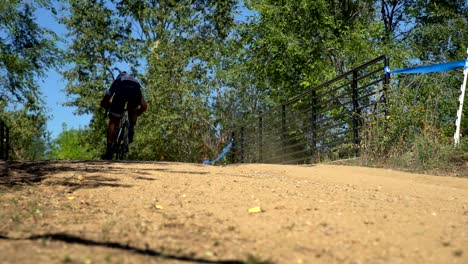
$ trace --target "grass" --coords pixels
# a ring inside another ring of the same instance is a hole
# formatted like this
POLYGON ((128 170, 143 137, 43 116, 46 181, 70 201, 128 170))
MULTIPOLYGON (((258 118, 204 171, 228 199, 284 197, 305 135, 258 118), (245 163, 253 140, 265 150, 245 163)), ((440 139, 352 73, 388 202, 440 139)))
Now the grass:
POLYGON ((394 123, 388 122, 382 122, 378 125, 373 127, 368 127, 364 130, 365 138, 361 145, 361 157, 350 162, 354 164, 375 167, 383 167, 402 170, 406 171, 444 175, 451 175, 468 177, 468 173, 466 168, 468 161, 468 137, 461 138, 461 144, 456 148, 449 137, 445 135, 442 129, 430 124, 423 124, 419 127, 408 124, 404 129, 398 121, 394 123))

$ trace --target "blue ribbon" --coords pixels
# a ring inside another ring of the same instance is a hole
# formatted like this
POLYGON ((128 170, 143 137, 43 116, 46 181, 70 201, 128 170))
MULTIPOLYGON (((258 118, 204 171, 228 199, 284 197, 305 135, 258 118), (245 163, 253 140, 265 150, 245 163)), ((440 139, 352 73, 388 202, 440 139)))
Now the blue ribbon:
POLYGON ((426 73, 437 72, 453 70, 457 69, 462 68, 468 69, 468 60, 458 60, 460 61, 456 61, 445 63, 433 65, 416 67, 412 68, 403 68, 392 71, 391 71, 386 66, 385 71, 386 73, 395 74, 399 73, 406 74, 426 73))
POLYGON ((216 159, 212 161, 206 160, 203 161, 203 164, 212 165, 217 162, 226 155, 229 150, 230 150, 233 145, 233 140, 231 140, 231 142, 227 145, 216 159))

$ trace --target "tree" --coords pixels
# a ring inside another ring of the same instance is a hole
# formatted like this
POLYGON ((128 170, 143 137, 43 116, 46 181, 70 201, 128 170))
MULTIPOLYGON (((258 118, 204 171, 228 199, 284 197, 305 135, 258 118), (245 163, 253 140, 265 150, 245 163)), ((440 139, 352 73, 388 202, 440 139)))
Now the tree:
POLYGON ((134 158, 179 160, 194 161, 200 159, 200 147, 203 143, 201 134, 209 132, 210 123, 202 119, 210 119, 209 102, 212 91, 210 84, 213 80, 211 59, 219 45, 228 34, 229 26, 232 22, 232 10, 235 6, 235 1, 110 1, 89 1, 85 4, 81 1, 69 0, 70 15, 61 19, 69 29, 73 42, 67 57, 74 66, 63 73, 69 81, 66 91, 75 98, 68 104, 79 107, 78 113, 94 113, 94 119, 90 126, 96 135, 103 135, 104 120, 100 116, 97 105, 102 88, 110 85, 115 66, 121 63, 127 63, 134 74, 138 75, 144 85, 144 92, 150 109, 140 120, 134 147, 134 158), (146 69, 138 66, 140 61, 147 65, 146 69))
POLYGON ((4 120, 10 128, 11 143, 13 148, 13 157, 20 159, 36 159, 43 158, 45 148, 48 138, 45 125, 46 119, 44 104, 37 80, 44 77, 47 70, 57 65, 56 58, 58 51, 55 43, 57 39, 55 34, 49 30, 39 27, 35 20, 34 13, 37 7, 49 8, 49 1, 8 1, 1 4, 0 12, 0 119, 4 120))
POLYGON ((31 160, 46 159, 47 147, 50 141, 46 126, 46 117, 42 112, 36 113, 29 111, 26 107, 19 110, 11 110, 4 113, 0 113, 0 119, 5 121, 10 130, 10 142, 12 153, 12 159, 31 160))
POLYGON ((68 30, 67 36, 72 40, 65 54, 65 60, 68 66, 61 72, 68 82, 65 91, 69 99, 64 105, 76 107, 78 114, 92 114, 93 117, 89 126, 93 132, 87 137, 98 150, 103 153, 105 144, 105 130, 107 126, 104 110, 100 109, 99 102, 120 70, 118 63, 138 65, 134 57, 130 56, 124 52, 122 46, 131 32, 129 26, 118 17, 117 10, 109 6, 108 1, 100 0, 86 1, 68 0, 66 4, 64 14, 70 14, 60 18, 60 22, 64 24, 68 30))
POLYGON ((65 122, 62 126, 62 131, 59 135, 54 141, 51 150, 50 156, 55 159, 66 160, 86 160, 99 158, 99 154, 94 146, 88 140, 88 136, 90 132, 88 129, 67 129, 65 122))
MULTIPOLYGON (((466 44, 468 40, 468 33, 465 29, 468 25, 468 5, 463 1, 452 0, 442 1, 416 1, 407 1, 404 5, 404 15, 399 15, 407 18, 402 21, 407 22, 405 36, 403 41, 410 52, 403 61, 405 66, 411 66, 415 63, 427 65, 463 59, 466 55, 466 44)), ((423 104, 425 109, 438 109, 433 114, 434 118, 431 122, 434 126, 441 129, 445 138, 453 136, 453 130, 460 92, 459 88, 462 82, 462 74, 458 72, 445 72, 434 74, 426 74, 422 76, 396 76, 402 87, 412 87, 407 90, 401 90, 400 93, 405 93, 409 101, 413 102, 414 106, 423 104)), ((463 121, 464 130, 468 129, 468 123, 463 121)))
POLYGON ((55 34, 48 30, 39 27, 35 20, 34 13, 36 6, 28 1, 9 1, 3 4, 0 10, 0 35, 3 35, 0 39, 0 86, 2 89, 0 92, 0 101, 7 102, 11 105, 13 103, 23 104, 31 110, 37 110, 41 103, 40 94, 35 78, 38 77, 43 77, 47 70, 55 65, 55 61, 57 50, 54 42, 56 38, 55 34))
POLYGON ((380 28, 375 17, 375 6, 372 1, 281 1, 258 0, 247 2, 249 7, 260 14, 246 27, 244 35, 247 41, 245 47, 252 53, 251 57, 254 61, 250 70, 255 73, 257 81, 262 89, 266 89, 265 95, 272 96, 274 102, 279 103, 338 75, 343 73, 360 64, 379 55, 382 51, 375 49, 379 37, 378 32, 380 28))
MULTIPOLYGON (((443 61, 459 57, 461 44, 466 42, 466 8, 458 1, 434 1, 427 5, 427 1, 371 0, 360 1, 254 0, 244 1, 194 0, 172 1, 139 0, 87 1, 67 0, 70 15, 61 19, 70 31, 72 42, 66 58, 70 66, 63 72, 69 82, 66 89, 71 99, 69 105, 78 106, 78 113, 92 113, 94 117, 90 125, 88 138, 93 144, 103 146, 105 122, 103 113, 98 110, 98 102, 118 71, 123 67, 129 69, 140 78, 149 109, 139 120, 130 158, 199 162, 205 156, 213 156, 228 139, 233 128, 242 124, 255 124, 257 114, 293 97, 382 54, 387 54, 391 59, 392 68, 406 67, 416 62, 443 61), (236 12, 244 3, 255 15, 246 21, 234 19, 236 12), (440 36, 435 36, 440 29, 445 30, 440 36)), ((413 79, 401 79, 394 89, 407 99, 432 100, 435 89, 430 88, 431 81, 419 80, 421 93, 408 92, 404 87, 413 79)), ((443 112, 436 120, 446 120, 439 124, 448 124, 453 96, 448 92, 437 105, 443 112)), ((459 81, 453 78, 449 82, 459 81)))

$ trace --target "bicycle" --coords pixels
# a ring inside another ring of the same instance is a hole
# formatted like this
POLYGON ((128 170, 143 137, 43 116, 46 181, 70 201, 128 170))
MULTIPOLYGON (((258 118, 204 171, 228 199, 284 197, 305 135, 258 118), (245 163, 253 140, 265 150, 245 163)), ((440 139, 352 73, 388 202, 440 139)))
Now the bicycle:
POLYGON ((129 152, 129 146, 130 142, 129 137, 130 124, 128 116, 128 112, 127 108, 125 108, 119 123, 119 126, 116 132, 115 140, 114 141, 112 145, 112 149, 116 156, 117 161, 118 160, 123 160, 125 155, 129 152))

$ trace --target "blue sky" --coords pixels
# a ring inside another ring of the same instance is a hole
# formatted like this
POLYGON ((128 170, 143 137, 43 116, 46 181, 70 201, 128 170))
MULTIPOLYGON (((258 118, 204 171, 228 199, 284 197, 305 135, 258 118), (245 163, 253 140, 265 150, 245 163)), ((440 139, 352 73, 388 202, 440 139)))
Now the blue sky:
MULTIPOLYGON (((83 128, 89 124, 91 117, 90 115, 75 115, 74 112, 76 109, 72 107, 66 107, 62 105, 68 100, 64 90, 66 83, 61 76, 61 75, 54 70, 48 70, 46 78, 38 80, 44 97, 50 118, 47 123, 48 130, 51 134, 52 139, 56 138, 62 131, 62 124, 65 123, 68 129, 75 128, 83 128)), ((65 38, 65 34, 66 30, 65 27, 57 22, 50 11, 43 9, 38 9, 36 15, 38 24, 53 31, 62 38, 65 38)), ((62 48, 66 47, 66 43, 58 43, 62 48)), ((99 97, 103 95, 95 95, 99 97)), ((103 87, 103 92, 106 90, 103 87)))

